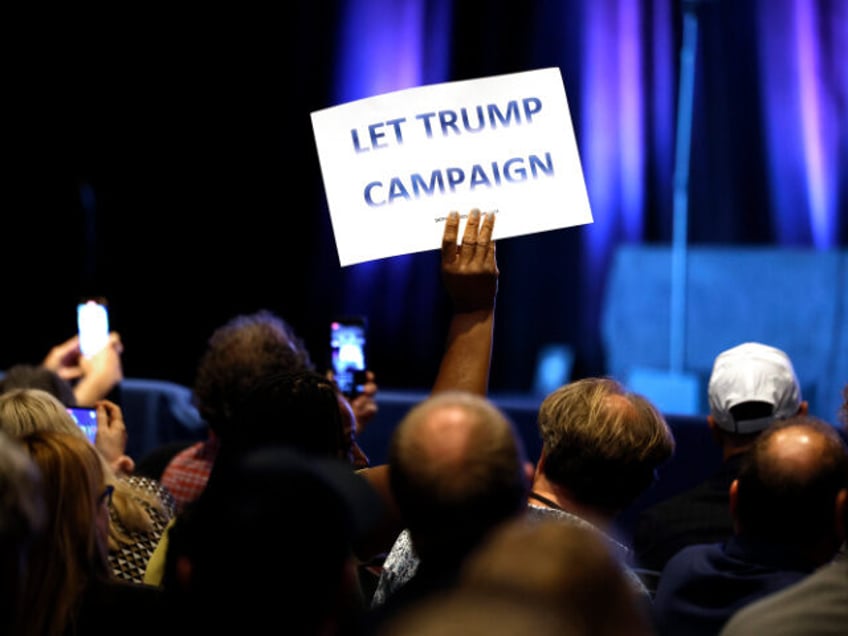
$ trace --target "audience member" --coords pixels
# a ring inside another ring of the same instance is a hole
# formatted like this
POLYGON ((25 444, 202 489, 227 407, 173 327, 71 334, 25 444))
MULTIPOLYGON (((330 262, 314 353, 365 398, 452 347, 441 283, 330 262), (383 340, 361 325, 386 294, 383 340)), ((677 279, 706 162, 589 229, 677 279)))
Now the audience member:
MULTIPOLYGON (((91 404, 97 411, 98 427, 95 444, 116 474, 120 476, 127 476, 134 473, 135 461, 125 453, 128 440, 128 436, 121 409, 117 404, 104 398, 96 400, 91 404)), ((15 388, 32 388, 44 390, 56 397, 65 407, 73 407, 78 405, 73 387, 56 372, 42 366, 19 364, 11 367, 0 383, 0 394, 15 388)))
POLYGON ((633 540, 636 562, 642 568, 659 572, 673 555, 685 546, 725 540, 733 534, 733 523, 728 506, 730 485, 737 475, 742 460, 760 433, 775 421, 807 412, 807 402, 802 400, 800 386, 789 357, 780 349, 754 342, 746 342, 722 352, 715 359, 708 386, 710 413, 707 417, 707 424, 721 449, 723 462, 716 472, 692 488, 645 509, 638 517, 633 540))
POLYGON ((526 458, 518 436, 508 418, 483 396, 464 392, 443 391, 414 406, 393 431, 389 452, 389 472, 392 491, 420 563, 415 574, 378 609, 371 612, 375 628, 403 608, 434 594, 449 589, 455 584, 463 561, 495 526, 525 511, 529 483, 525 469, 526 458))
POLYGON ((730 509, 734 519, 735 534, 725 542, 687 546, 670 559, 661 574, 653 608, 655 625, 659 634, 717 634, 734 613, 747 605, 800 581, 833 558, 840 544, 836 520, 837 504, 843 500, 848 476, 848 455, 844 444, 833 426, 810 416, 799 415, 771 425, 762 432, 742 462, 738 476, 729 489, 730 509))
POLYGON ((45 529, 47 514, 40 471, 18 441, 0 431, 0 634, 13 634, 16 624, 20 620, 22 596, 29 566, 29 552, 32 544, 45 529))
MULTIPOLYGON (((173 501, 159 483, 148 478, 116 475, 103 453, 98 451, 108 481, 115 489, 114 496, 110 501, 109 559, 116 577, 136 582, 142 582, 147 563, 165 528, 174 513, 173 501)), ((33 431, 58 430, 86 439, 84 434, 55 396, 37 389, 15 389, 0 395, 0 429, 18 439, 33 431)), ((98 416, 98 439, 106 426, 118 428, 125 434, 119 407, 112 403, 104 404, 97 407, 104 410, 104 417, 98 416), (111 413, 107 418, 105 412, 111 413)))
POLYGON ((577 632, 598 636, 641 635, 646 636, 653 633, 649 615, 641 597, 636 595, 619 558, 597 532, 577 524, 563 524, 555 519, 525 515, 501 524, 467 561, 460 576, 460 588, 473 589, 507 598, 536 604, 539 612, 560 613, 567 622, 579 628, 577 632))
MULTIPOLYGON (((273 372, 256 379, 253 385, 245 388, 242 399, 233 402, 229 418, 231 423, 224 443, 219 445, 207 482, 216 474, 216 466, 238 458, 246 452, 273 445, 283 445, 314 456, 346 459, 354 468, 358 467, 357 457, 364 457, 364 453, 358 452, 354 433, 356 425, 352 406, 340 393, 336 384, 329 376, 322 375, 308 367, 286 372, 273 372)), ((168 546, 168 528, 166 530, 148 562, 144 577, 146 584, 162 585, 168 546)), ((363 555, 372 554, 375 550, 365 545, 359 545, 363 555)), ((385 522, 394 528, 390 514, 385 522)), ((358 400, 358 404, 367 409, 366 401, 358 400)), ((193 502, 188 502, 182 512, 186 511, 193 502)))
POLYGON ((346 461, 302 453, 288 446, 265 445, 216 462, 206 489, 179 517, 170 534, 163 588, 169 601, 172 628, 175 633, 264 633, 270 630, 308 636, 352 635, 361 632, 364 603, 357 584, 353 544, 378 521, 382 506, 379 495, 346 461))
MULTIPOLYGON (((772 636, 843 636, 848 625, 848 481, 837 497, 836 523, 838 536, 842 539, 841 549, 832 562, 821 567, 812 574, 780 591, 753 602, 736 612, 721 631, 721 636, 741 636, 751 634, 768 634, 772 636)), ((848 384, 843 388, 843 404, 839 413, 844 429, 848 433, 848 384)))
MULTIPOLYGON (((528 504, 530 515, 552 517, 566 523, 578 524, 595 530, 614 546, 617 554, 628 567, 626 571, 632 583, 648 603, 651 591, 631 568, 629 548, 613 536, 615 518, 653 483, 657 468, 671 457, 674 450, 674 440, 670 429, 657 409, 644 397, 627 391, 615 380, 604 378, 585 378, 567 384, 548 395, 541 404, 538 421, 543 443, 540 457, 535 468, 528 504)), ((418 558, 405 531, 400 535, 386 558, 372 603, 376 607, 385 602, 403 582, 412 576, 418 566, 418 558)))
MULTIPOLYGON (((285 320, 269 311, 261 310, 255 313, 237 316, 215 330, 199 363, 193 388, 193 396, 201 416, 208 426, 208 438, 192 445, 176 454, 167 465, 162 476, 162 483, 175 497, 178 512, 196 498, 205 486, 222 440, 233 430, 232 414, 249 398, 249 393, 258 382, 271 375, 303 370, 315 371, 315 367, 303 342, 285 320)), ((373 402, 376 386, 371 375, 363 393, 354 400, 355 408, 363 418, 372 416, 376 410, 363 403, 373 402)), ((364 454, 356 453, 357 460, 361 460, 364 454)))
MULTIPOLYGON (((495 242, 491 240, 495 219, 495 214, 482 215, 478 209, 470 211, 462 237, 459 242, 460 217, 457 212, 449 213, 444 229, 441 253, 441 268, 443 284, 451 300, 453 312, 449 326, 447 342, 432 392, 433 396, 446 391, 462 391, 484 397, 488 390, 488 381, 491 358, 495 303, 497 292, 499 272, 496 261, 495 242)), ((392 580, 401 585, 415 570, 410 568, 392 580)), ((408 540, 408 533, 404 530, 398 538, 397 532, 391 539, 408 540)), ((379 577, 380 586, 386 587, 383 572, 379 577)))
POLYGON ((107 538, 109 521, 108 502, 114 487, 106 481, 102 458, 84 436, 58 431, 41 430, 22 436, 21 442, 41 472, 44 482, 44 491, 49 513, 46 531, 37 537, 30 551, 27 576, 20 604, 23 619, 14 633, 44 636, 71 634, 100 634, 119 631, 123 634, 153 634, 162 627, 163 606, 161 593, 157 588, 119 580, 111 575, 107 554, 107 538))
POLYGON ((109 345, 90 357, 86 357, 81 354, 78 336, 74 336, 62 343, 51 348, 41 364, 47 369, 56 373, 71 384, 78 405, 92 406, 96 401, 109 398, 120 384, 124 377, 121 356, 124 347, 118 332, 110 332, 109 345))
MULTIPOLYGON (((354 468, 352 445, 354 425, 351 408, 333 380, 311 369, 302 368, 285 372, 275 372, 256 379, 253 386, 245 388, 242 399, 231 407, 227 436, 222 437, 208 478, 206 488, 218 473, 227 474, 220 466, 240 459, 245 453, 271 446, 285 446, 311 457, 328 458, 345 461, 354 468)), ((167 531, 148 563, 144 581, 151 584, 161 584, 168 547, 167 531)), ((185 514, 194 502, 188 502, 179 514, 185 514)))
MULTIPOLYGON (((251 369, 250 383, 232 388, 226 408, 220 407, 216 411, 228 413, 225 419, 216 420, 213 413, 209 418, 227 431, 224 435, 213 435, 216 456, 233 450, 233 455, 271 443, 284 443, 304 451, 335 457, 343 455, 356 467, 358 462, 350 457, 356 452, 354 412, 370 417, 377 409, 370 407, 376 387, 369 373, 370 390, 350 403, 340 394, 336 385, 315 373, 307 352, 301 345, 293 347, 279 333, 297 339, 276 317, 267 315, 260 321, 238 318, 239 328, 230 325, 218 330, 201 365, 203 372, 198 374, 201 395, 221 393, 220 387, 225 387, 242 377, 231 366, 244 357, 242 365, 251 369), (251 331, 259 331, 250 340, 260 342, 267 341, 266 350, 282 349, 284 358, 297 357, 301 362, 281 364, 275 359, 264 361, 264 351, 251 352, 245 345, 235 356, 234 344, 248 339, 251 331), (339 421, 343 424, 344 434, 339 437, 339 421)), ((479 253, 457 245, 459 215, 453 212, 446 224, 442 266, 443 282, 455 305, 448 331, 447 345, 435 384, 437 389, 456 388, 483 391, 487 383, 496 270, 492 259, 479 258, 479 253)), ((389 485, 387 465, 363 468, 359 471, 383 497, 385 515, 382 523, 357 546, 357 554, 363 562, 385 553, 402 526, 389 485)), ((145 581, 161 585, 168 547, 167 532, 148 564, 145 581)), ((480 212, 476 212, 463 240, 477 242, 480 212)), ((494 216, 484 222, 490 237, 494 216)), ((212 471, 203 480, 211 480, 212 471)))

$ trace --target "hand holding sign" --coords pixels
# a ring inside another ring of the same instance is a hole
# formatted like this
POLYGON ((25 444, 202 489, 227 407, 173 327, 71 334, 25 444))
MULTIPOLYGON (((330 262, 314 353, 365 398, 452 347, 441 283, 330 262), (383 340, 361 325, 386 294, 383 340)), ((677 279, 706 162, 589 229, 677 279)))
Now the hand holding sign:
POLYGON ((341 266, 402 254, 435 249, 440 245, 443 217, 439 211, 472 208, 499 213, 498 237, 516 236, 593 222, 561 77, 557 67, 535 71, 413 88, 353 102, 312 113, 312 122, 341 266))
POLYGON ((446 221, 441 249, 443 281, 456 311, 491 310, 497 291, 498 271, 495 255, 495 243, 492 239, 495 218, 495 214, 486 214, 480 224, 480 211, 475 209, 469 214, 461 245, 457 245, 460 218, 458 212, 451 212, 446 221))

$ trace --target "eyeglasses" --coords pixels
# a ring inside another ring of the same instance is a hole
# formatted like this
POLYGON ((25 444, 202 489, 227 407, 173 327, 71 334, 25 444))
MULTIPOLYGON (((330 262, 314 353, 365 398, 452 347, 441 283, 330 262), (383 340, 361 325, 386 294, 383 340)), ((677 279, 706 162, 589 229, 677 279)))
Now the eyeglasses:
POLYGON ((111 506, 112 501, 112 497, 114 490, 114 485, 107 485, 102 493, 98 499, 98 506, 106 502, 107 506, 111 506))

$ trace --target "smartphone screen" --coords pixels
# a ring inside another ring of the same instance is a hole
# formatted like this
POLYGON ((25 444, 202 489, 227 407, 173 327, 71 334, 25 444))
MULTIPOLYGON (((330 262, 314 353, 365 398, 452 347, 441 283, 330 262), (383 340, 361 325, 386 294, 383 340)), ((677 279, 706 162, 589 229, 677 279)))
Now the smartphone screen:
POLYGON ((97 416, 95 407, 66 407, 69 413, 91 443, 94 444, 97 432, 97 416))
POLYGON ((365 317, 344 317, 332 321, 330 328, 330 348, 333 373, 341 391, 347 396, 352 397, 362 392, 362 386, 365 382, 365 372, 367 368, 366 355, 367 330, 365 317))
POLYGON ((94 355, 107 345, 109 341, 109 317, 106 303, 104 299, 89 299, 79 303, 77 307, 77 319, 81 353, 85 357, 90 357, 94 355))

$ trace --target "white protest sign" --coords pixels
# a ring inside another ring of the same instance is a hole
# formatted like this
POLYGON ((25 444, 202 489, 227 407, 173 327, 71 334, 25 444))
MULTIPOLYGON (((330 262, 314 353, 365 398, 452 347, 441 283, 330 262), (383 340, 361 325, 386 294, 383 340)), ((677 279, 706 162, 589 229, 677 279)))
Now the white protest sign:
POLYGON ((350 102, 310 113, 332 225, 341 266, 440 248, 445 216, 452 210, 464 216, 473 208, 497 213, 494 239, 523 235, 589 223, 593 221, 560 69, 547 69, 417 87, 350 102))

